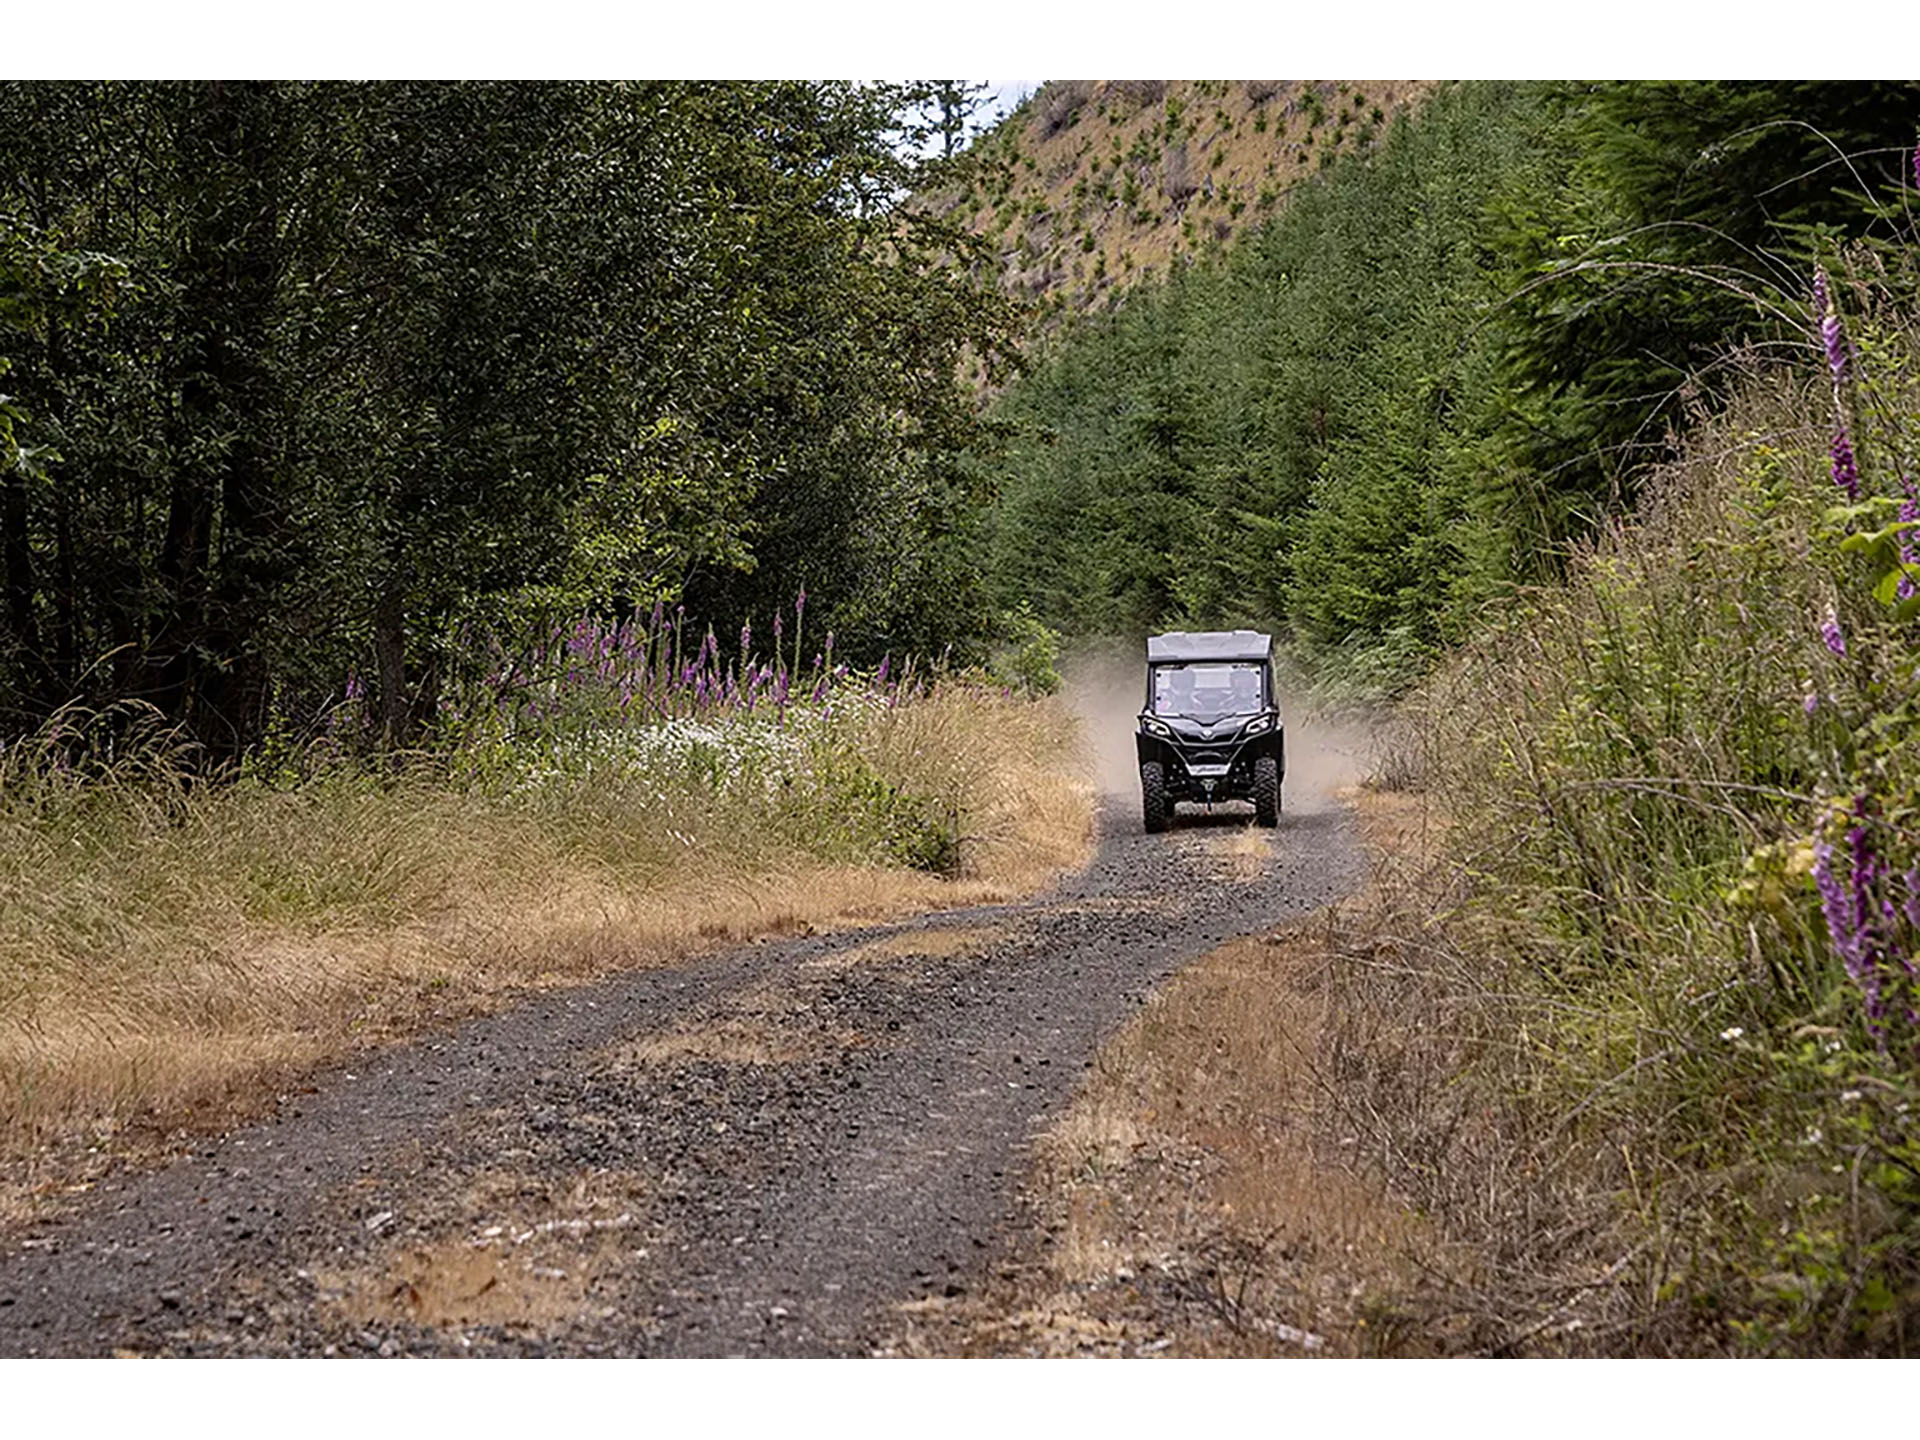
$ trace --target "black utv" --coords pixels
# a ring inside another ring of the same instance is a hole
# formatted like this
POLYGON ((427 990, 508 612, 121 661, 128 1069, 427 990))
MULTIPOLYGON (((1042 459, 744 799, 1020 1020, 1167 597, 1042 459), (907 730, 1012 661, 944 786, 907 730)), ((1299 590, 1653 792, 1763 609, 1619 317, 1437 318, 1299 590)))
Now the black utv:
POLYGON ((1284 733, 1273 688, 1270 635, 1239 629, 1231 632, 1174 632, 1149 638, 1146 696, 1136 732, 1145 828, 1150 834, 1166 830, 1178 801, 1210 805, 1227 800, 1252 801, 1258 825, 1277 826, 1284 769, 1284 733))

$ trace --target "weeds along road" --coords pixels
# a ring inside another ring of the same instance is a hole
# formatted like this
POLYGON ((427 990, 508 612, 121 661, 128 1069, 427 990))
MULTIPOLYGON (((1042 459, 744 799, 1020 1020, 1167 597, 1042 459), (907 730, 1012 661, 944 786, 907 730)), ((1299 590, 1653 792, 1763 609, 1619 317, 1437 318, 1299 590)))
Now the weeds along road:
POLYGON ((940 913, 911 923, 747 947, 677 969, 646 971, 559 994, 332 1073, 275 1120, 231 1135, 154 1174, 109 1178, 61 1218, 9 1237, 0 1265, 0 1354, 861 1354, 888 1331, 899 1303, 966 1292, 982 1278, 997 1230, 1010 1212, 1027 1137, 1063 1105, 1102 1040, 1171 972, 1221 941, 1320 908, 1356 883, 1358 864, 1344 811, 1286 814, 1276 832, 1249 828, 1245 813, 1186 816, 1169 836, 1141 835, 1134 805, 1115 799, 1102 812, 1100 845, 1090 866, 1031 903, 940 913))

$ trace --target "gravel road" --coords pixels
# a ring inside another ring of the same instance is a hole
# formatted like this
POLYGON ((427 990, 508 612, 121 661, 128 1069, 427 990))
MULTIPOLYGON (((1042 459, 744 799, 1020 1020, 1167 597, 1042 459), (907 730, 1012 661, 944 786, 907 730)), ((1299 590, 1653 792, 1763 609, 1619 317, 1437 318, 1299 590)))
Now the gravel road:
POLYGON ((1358 863, 1343 811, 1285 815, 1277 832, 1248 828, 1246 813, 1183 817, 1173 834, 1145 837, 1130 803, 1109 803, 1091 865, 1031 903, 948 912, 900 925, 747 946, 679 968, 640 972, 551 996, 323 1076, 271 1121, 228 1136, 157 1172, 107 1179, 62 1217, 10 1238, 0 1259, 0 1353, 688 1355, 868 1353, 903 1302, 962 1293, 979 1282, 1012 1205, 1026 1139, 1060 1109, 1101 1043, 1167 974, 1217 943, 1322 907, 1356 883, 1358 863))

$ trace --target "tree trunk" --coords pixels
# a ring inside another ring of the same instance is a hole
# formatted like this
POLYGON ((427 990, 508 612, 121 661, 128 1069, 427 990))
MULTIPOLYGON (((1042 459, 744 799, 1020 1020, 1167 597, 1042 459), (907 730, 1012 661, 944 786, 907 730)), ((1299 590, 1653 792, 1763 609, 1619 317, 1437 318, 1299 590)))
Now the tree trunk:
POLYGON ((183 269, 183 329, 189 337, 182 358, 181 396, 186 460, 174 477, 161 571, 169 593, 158 702, 173 717, 186 719, 216 765, 238 760, 264 733, 268 679, 263 630, 284 570, 278 547, 285 525, 270 458, 279 438, 274 389, 267 361, 279 269, 278 212, 285 101, 273 85, 212 83, 199 92, 183 122, 182 162, 192 203, 183 269))
POLYGON ((411 739, 411 708, 406 678, 404 600, 397 582, 390 582, 382 593, 375 610, 375 645, 379 682, 378 698, 382 743, 389 750, 398 750, 411 739))
POLYGON ((29 685, 37 690, 43 677, 44 660, 35 606, 35 576, 28 520, 27 475, 17 467, 0 481, 0 565, 4 566, 5 583, 4 632, 0 632, 0 650, 16 656, 20 674, 29 678, 29 685))

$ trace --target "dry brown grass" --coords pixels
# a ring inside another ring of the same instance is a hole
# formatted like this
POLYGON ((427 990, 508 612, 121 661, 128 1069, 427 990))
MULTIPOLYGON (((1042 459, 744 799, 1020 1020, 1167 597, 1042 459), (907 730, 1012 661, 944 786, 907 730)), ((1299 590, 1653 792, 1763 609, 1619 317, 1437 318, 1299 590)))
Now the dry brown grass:
POLYGON ((960 873, 949 878, 895 866, 826 863, 729 817, 680 801, 674 814, 625 817, 648 834, 623 833, 620 813, 530 815, 415 780, 285 793, 239 790, 164 801, 120 795, 108 817, 16 827, 26 841, 0 860, 0 1221, 18 1217, 87 1183, 118 1159, 156 1153, 184 1134, 217 1130, 262 1111, 312 1067, 467 1016, 492 1012, 531 992, 635 967, 679 963, 704 950, 764 937, 821 931, 1024 896, 1086 858, 1093 838, 1091 795, 1064 710, 954 686, 883 717, 869 738, 874 766, 950 803, 963 816, 960 873))

